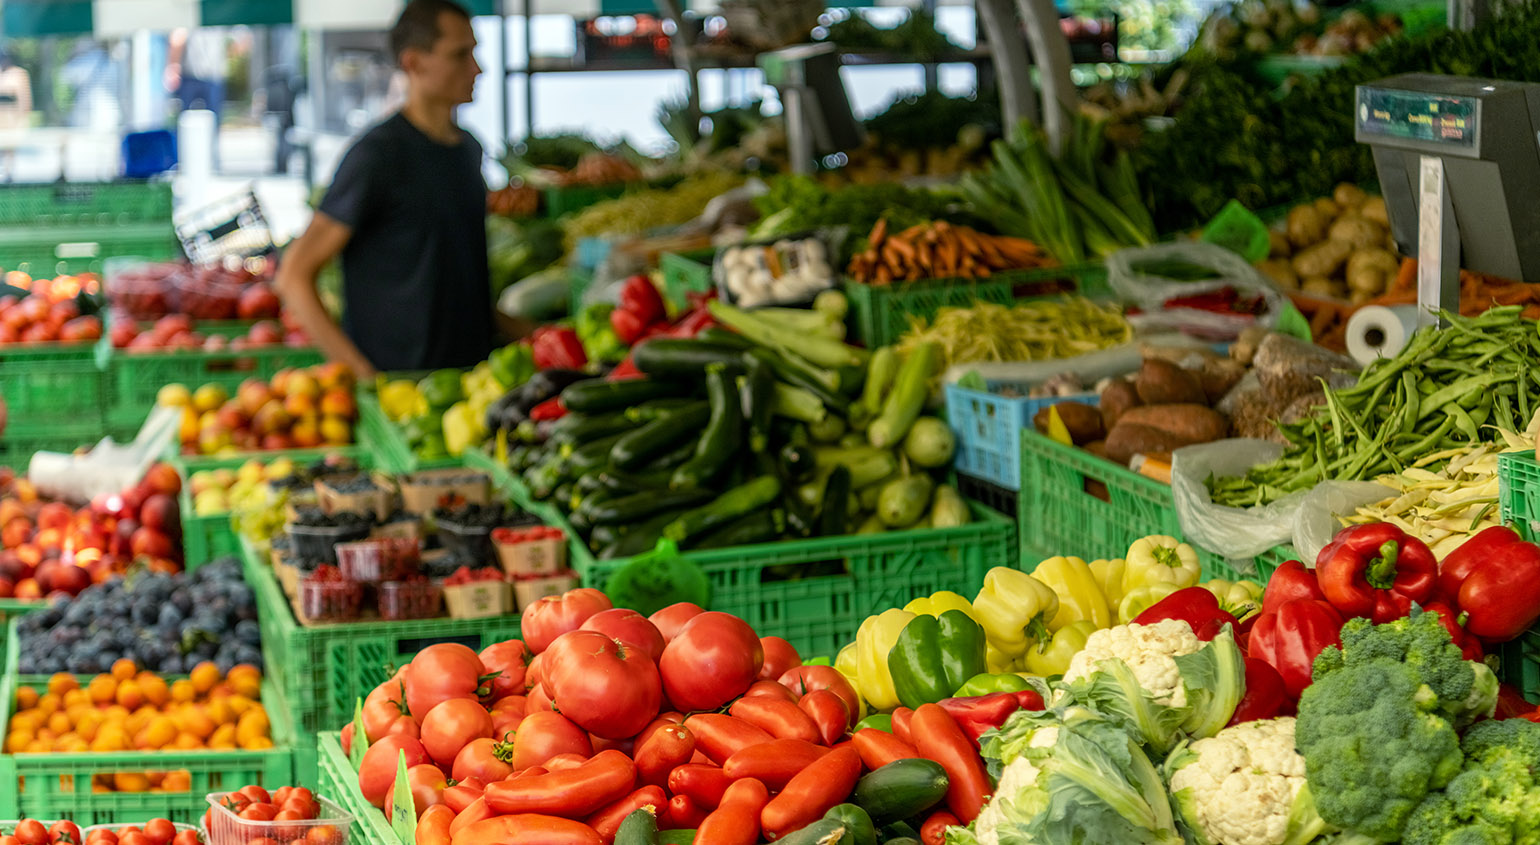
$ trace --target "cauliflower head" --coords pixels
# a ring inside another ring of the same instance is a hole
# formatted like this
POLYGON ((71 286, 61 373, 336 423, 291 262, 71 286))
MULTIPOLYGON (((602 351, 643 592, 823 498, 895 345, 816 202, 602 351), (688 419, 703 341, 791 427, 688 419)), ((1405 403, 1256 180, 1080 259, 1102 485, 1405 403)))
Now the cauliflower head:
POLYGON ((1305 760, 1295 749, 1295 719, 1285 717, 1271 720, 1247 722, 1224 729, 1212 737, 1198 740, 1174 752, 1165 764, 1169 782, 1186 825, 1195 840, 1208 845, 1302 845, 1323 833, 1328 827, 1317 814, 1307 784, 1305 760))
POLYGON ((1088 638, 1085 648, 1075 655, 1063 679, 1066 684, 1089 677, 1098 670, 1097 663, 1111 659, 1120 660, 1127 665, 1138 682, 1158 704, 1176 708, 1186 707, 1187 691, 1175 657, 1195 653, 1204 646, 1189 625, 1183 621, 1167 619, 1149 625, 1127 624, 1096 631, 1088 638))

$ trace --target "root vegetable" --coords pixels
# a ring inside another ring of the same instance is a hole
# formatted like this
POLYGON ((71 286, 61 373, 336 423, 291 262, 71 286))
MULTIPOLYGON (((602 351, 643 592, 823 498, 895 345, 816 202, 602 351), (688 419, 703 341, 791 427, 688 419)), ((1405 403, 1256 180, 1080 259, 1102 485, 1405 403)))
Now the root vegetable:
POLYGON ((1359 215, 1388 228, 1390 224, 1388 217, 1388 211, 1385 201, 1382 197, 1368 197, 1359 209, 1359 215))
POLYGON ((1333 198, 1337 205, 1345 209, 1356 209, 1361 207, 1368 198, 1367 194, 1356 185, 1349 183, 1341 183, 1334 189, 1333 198))
POLYGON ((1304 248, 1320 242, 1324 237, 1331 219, 1310 203, 1294 207, 1289 213, 1286 222, 1286 231, 1289 242, 1297 248, 1304 248))
POLYGON ((1346 276, 1348 286, 1353 293, 1367 293, 1372 296, 1385 292, 1399 271, 1400 263, 1392 253, 1387 250, 1375 248, 1358 250, 1348 258, 1346 276))
POLYGON ((1104 444, 1107 458, 1125 467, 1136 454, 1147 454, 1153 452, 1167 452, 1192 444, 1193 442, 1167 431, 1150 426, 1131 423, 1123 420, 1112 430, 1104 444))
POLYGON ((1203 402, 1206 398, 1199 375, 1167 361, 1155 358, 1145 358, 1135 382, 1135 389, 1140 400, 1146 405, 1203 402))
POLYGON ((1357 214, 1349 214, 1338 218, 1328 230, 1328 238, 1333 241, 1345 241, 1355 249, 1362 249, 1376 247, 1383 242, 1386 233, 1380 226, 1357 214))
POLYGON ((1288 258, 1292 253, 1293 247, 1287 234, 1274 230, 1269 230, 1269 256, 1273 258, 1288 258))
POLYGON ((1334 288, 1334 284, 1332 280, 1323 276, 1312 276, 1303 280, 1301 287, 1302 292, 1316 295, 1329 296, 1333 295, 1334 288))
POLYGON ((1280 257, 1267 259, 1258 263, 1257 268, 1280 288, 1286 290, 1297 290, 1300 286, 1300 280, 1289 259, 1280 257))
POLYGON ((1119 378, 1111 381, 1102 391, 1100 397, 1100 410, 1105 430, 1110 430, 1126 411, 1141 404, 1137 391, 1131 381, 1119 378))
POLYGON ((1345 241, 1329 240, 1316 244, 1296 254, 1292 260, 1292 268, 1305 280, 1301 287, 1309 292, 1310 277, 1330 277, 1340 269, 1353 250, 1353 245, 1345 241))
POLYGON ((1079 445, 1102 439, 1105 435, 1104 423, 1101 411, 1093 406, 1077 402, 1062 402, 1039 410, 1033 417, 1034 427, 1040 432, 1047 433, 1050 411, 1056 410, 1073 443, 1079 445))
POLYGON ((1229 421, 1222 415, 1202 404, 1184 403, 1183 404, 1149 405, 1127 411, 1119 421, 1119 425, 1140 425, 1166 432, 1189 443, 1211 442, 1225 437, 1229 429, 1229 421))

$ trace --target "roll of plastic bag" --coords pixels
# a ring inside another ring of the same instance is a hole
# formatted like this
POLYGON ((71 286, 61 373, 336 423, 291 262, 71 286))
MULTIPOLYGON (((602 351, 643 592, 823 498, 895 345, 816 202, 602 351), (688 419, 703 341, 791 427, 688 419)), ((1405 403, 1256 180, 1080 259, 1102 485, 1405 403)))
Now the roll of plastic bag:
POLYGON ((1394 357, 1404 349, 1417 327, 1418 308, 1412 305, 1389 307, 1369 305, 1359 308, 1347 322, 1345 339, 1348 355, 1363 367, 1380 358, 1394 357))

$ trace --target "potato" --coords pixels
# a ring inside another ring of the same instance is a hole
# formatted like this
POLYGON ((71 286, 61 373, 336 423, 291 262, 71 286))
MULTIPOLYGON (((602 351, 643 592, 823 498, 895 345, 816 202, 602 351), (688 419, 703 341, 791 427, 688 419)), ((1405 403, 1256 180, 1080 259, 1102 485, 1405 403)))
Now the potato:
POLYGON ((1384 293, 1398 272, 1400 263, 1393 254, 1386 250, 1377 248, 1356 250, 1349 258, 1346 267, 1346 279, 1349 289, 1354 293, 1367 293, 1371 297, 1384 293))
POLYGON ((1139 398, 1143 404, 1164 404, 1202 402, 1205 398, 1201 380, 1197 374, 1164 360, 1147 358, 1143 362, 1134 385, 1139 398))
POLYGON ((1305 293, 1321 296, 1331 296, 1334 289, 1335 283, 1329 278, 1322 276, 1314 276, 1303 279, 1300 290, 1305 293))
POLYGON ((1289 212, 1286 223, 1287 239, 1297 248, 1309 247, 1323 240, 1331 218, 1313 206, 1308 204, 1295 207, 1289 212))
POLYGON ((1289 259, 1285 258, 1270 258, 1257 263, 1256 268, 1283 290, 1298 290, 1300 283, 1299 276, 1294 270, 1289 259))
POLYGON ((1109 434, 1105 444, 1106 458, 1126 467, 1135 455, 1156 452, 1168 452, 1193 443, 1173 433, 1150 426, 1125 421, 1120 422, 1109 434))
POLYGON ((1112 380, 1100 395, 1100 408, 1105 430, 1110 431, 1121 415, 1128 410, 1142 404, 1132 381, 1120 378, 1112 380))
POLYGON ((1328 239, 1335 241, 1343 241, 1351 245, 1352 249, 1364 249, 1378 246, 1384 240, 1385 232, 1379 225, 1357 214, 1349 214, 1338 218, 1328 230, 1328 239))
POLYGON ((1200 378, 1208 404, 1212 404, 1225 396, 1245 375, 1246 367, 1238 361, 1226 358, 1206 362, 1200 372, 1200 378))
POLYGON ((1341 214, 1342 210, 1333 199, 1324 197, 1316 200, 1313 204, 1317 211, 1329 220, 1341 214))
POLYGON ((1191 443, 1209 442, 1224 438, 1229 430, 1229 422, 1224 416, 1204 405, 1193 403, 1148 405, 1128 411, 1119 421, 1119 425, 1130 424, 1146 426, 1168 432, 1191 443))
POLYGON ((1358 210, 1359 215, 1384 227, 1389 227, 1388 210, 1383 197, 1368 197, 1358 210))
POLYGON ((1344 209, 1356 209, 1363 205, 1368 196, 1359 186, 1349 183, 1341 183, 1334 189, 1333 198, 1336 204, 1344 209))
POLYGON ((1041 433, 1047 433, 1050 410, 1056 409, 1074 444, 1079 445, 1101 439, 1106 435, 1100 410, 1096 407, 1080 402, 1061 402, 1041 409, 1034 416, 1033 421, 1034 427, 1041 433))
MULTIPOLYGON (((1344 241, 1328 240, 1310 247, 1295 255, 1291 262, 1293 268, 1298 275, 1307 281, 1311 277, 1330 277, 1340 269, 1353 250, 1353 245, 1344 241)), ((1302 282, 1302 288, 1307 289, 1302 282)))
POLYGON ((1286 233, 1275 230, 1269 230, 1269 257, 1276 258, 1286 258, 1292 254, 1293 247, 1286 233))

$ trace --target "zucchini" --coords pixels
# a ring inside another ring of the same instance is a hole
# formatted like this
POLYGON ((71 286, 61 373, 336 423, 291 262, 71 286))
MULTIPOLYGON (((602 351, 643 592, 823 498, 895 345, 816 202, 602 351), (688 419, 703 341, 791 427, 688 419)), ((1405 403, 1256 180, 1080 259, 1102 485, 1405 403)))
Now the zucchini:
MULTIPOLYGON (((608 460, 612 449, 627 434, 617 433, 571 448, 566 456, 573 473, 581 475, 589 471, 603 467, 608 460)), ((562 447, 566 450, 570 447, 562 447)))
POLYGON ((577 382, 566 387, 561 393, 562 404, 571 412, 591 414, 623 410, 631 406, 650 400, 685 395, 692 389, 688 383, 676 381, 657 381, 645 378, 610 381, 596 378, 577 382))
POLYGON ((654 458, 638 470, 638 474, 646 476, 658 475, 662 476, 662 481, 652 486, 662 489, 666 488, 674 470, 687 460, 693 456, 697 443, 697 438, 692 437, 680 443, 673 449, 654 458))
POLYGON ((864 809, 876 824, 883 825, 916 816, 935 806, 945 798, 949 784, 948 777, 940 764, 928 759, 914 758, 894 761, 865 775, 858 780, 852 794, 852 801, 864 809))
POLYGON ((897 351, 892 346, 884 346, 874 352, 868 366, 868 372, 863 388, 861 403, 870 415, 874 416, 881 412, 886 395, 898 370, 899 362, 897 351))
POLYGON ((748 360, 747 376, 742 387, 742 412, 748 423, 750 449, 756 453, 764 453, 768 447, 770 437, 774 376, 772 370, 761 358, 746 356, 748 360))
POLYGON ((653 812, 645 807, 634 811, 624 818, 615 835, 614 845, 659 845, 659 834, 656 817, 653 812))
POLYGON ((886 525, 892 528, 906 528, 914 525, 925 515, 931 499, 933 481, 928 475, 920 474, 894 481, 883 487, 878 499, 876 513, 886 525))
POLYGON ((695 339, 712 343, 721 346, 730 346, 742 351, 757 348, 755 344, 742 335, 720 326, 713 325, 703 329, 695 335, 695 339))
POLYGON ((586 510, 594 525, 614 525, 635 522, 665 510, 692 507, 710 499, 712 495, 710 491, 694 490, 649 490, 604 502, 586 510))
POLYGON ((908 836, 893 836, 889 835, 884 837, 883 841, 884 845, 922 845, 921 840, 908 836))
POLYGON ((809 477, 814 471, 816 467, 816 459, 813 450, 806 447, 789 443, 780 450, 780 470, 789 481, 802 481, 809 477))
POLYGON ((673 411, 701 401, 692 397, 674 397, 647 401, 631 407, 623 411, 628 418, 637 422, 649 421, 664 413, 673 411))
POLYGON ((837 414, 829 414, 824 419, 809 425, 809 434, 813 441, 817 443, 831 444, 837 442, 845 433, 847 429, 846 421, 837 414))
POLYGON ((651 338, 637 345, 632 351, 632 363, 649 377, 661 379, 704 379, 708 367, 713 364, 723 364, 734 376, 744 372, 742 350, 736 347, 716 344, 696 339, 674 338, 651 338))
POLYGON ((824 487, 822 507, 820 511, 817 534, 822 537, 843 535, 849 531, 848 513, 851 503, 851 471, 842 465, 838 465, 832 471, 824 487))
MULTIPOLYGON (((918 845, 921 835, 918 829, 908 819, 891 823, 880 828, 879 835, 883 837, 888 845, 906 840, 911 840, 918 845)), ((922 823, 920 819, 914 819, 913 822, 922 823)))
POLYGON ((873 445, 886 448, 900 444, 922 411, 929 394, 929 381, 938 361, 938 349, 935 343, 922 343, 911 351, 899 369, 892 388, 888 394, 881 413, 868 427, 868 437, 873 445))
POLYGON ((710 418, 691 458, 674 471, 669 483, 672 488, 696 487, 710 482, 732 458, 742 444, 743 420, 740 399, 735 388, 735 377, 727 368, 719 364, 712 364, 707 367, 707 390, 710 403, 710 418))
POLYGON ((747 357, 758 358, 768 365, 778 379, 788 385, 808 391, 827 407, 843 414, 849 408, 850 400, 837 392, 838 376, 832 372, 815 370, 792 361, 786 357, 761 348, 744 353, 747 357))
POLYGON ((781 538, 783 531, 775 512, 769 508, 764 508, 745 515, 715 529, 697 536, 687 547, 691 549, 706 549, 723 548, 768 542, 781 538))
POLYGON ((614 434, 630 430, 635 425, 622 413, 591 415, 570 413, 554 423, 547 442, 555 445, 570 444, 579 445, 614 434))
POLYGON ((596 474, 598 481, 602 488, 623 494, 628 494, 653 489, 663 489, 667 484, 669 472, 653 472, 629 473, 612 469, 606 469, 596 474))
POLYGON ((785 836, 777 841, 783 845, 844 845, 848 829, 844 823, 835 819, 823 818, 785 836))
POLYGON ((877 845, 876 833, 873 821, 866 810, 854 804, 845 803, 834 806, 825 814, 824 818, 838 821, 846 827, 846 835, 839 840, 840 845, 877 845))
MULTIPOLYGON (((787 532, 796 537, 804 538, 813 536, 817 526, 814 510, 806 505, 796 493, 792 495, 783 497, 786 511, 787 532)), ((783 487, 790 487, 788 483, 783 480, 783 487)))
POLYGON ((590 532, 588 544, 591 549, 601 549, 617 542, 625 535, 621 526, 597 526, 590 532))
POLYGON ((603 472, 589 472, 578 479, 574 486, 575 493, 578 497, 585 498, 603 487, 603 472))
MULTIPOLYGON (((682 542, 743 515, 766 506, 778 498, 781 492, 781 484, 775 476, 761 476, 727 491, 708 504, 686 512, 664 529, 664 536, 677 542, 682 542)), ((663 494, 653 494, 655 498, 663 494)))
POLYGON ((707 423, 711 412, 708 405, 692 405, 656 419, 629 432, 616 440, 609 453, 610 466, 623 470, 633 470, 642 467, 651 459, 668 451, 698 432, 707 423))
MULTIPOLYGON (((641 522, 617 527, 617 536, 611 543, 600 545, 597 557, 606 560, 629 557, 652 550, 655 546, 663 528, 684 510, 675 508, 652 515, 641 522)), ((598 532, 611 526, 599 526, 594 530, 598 532)))

